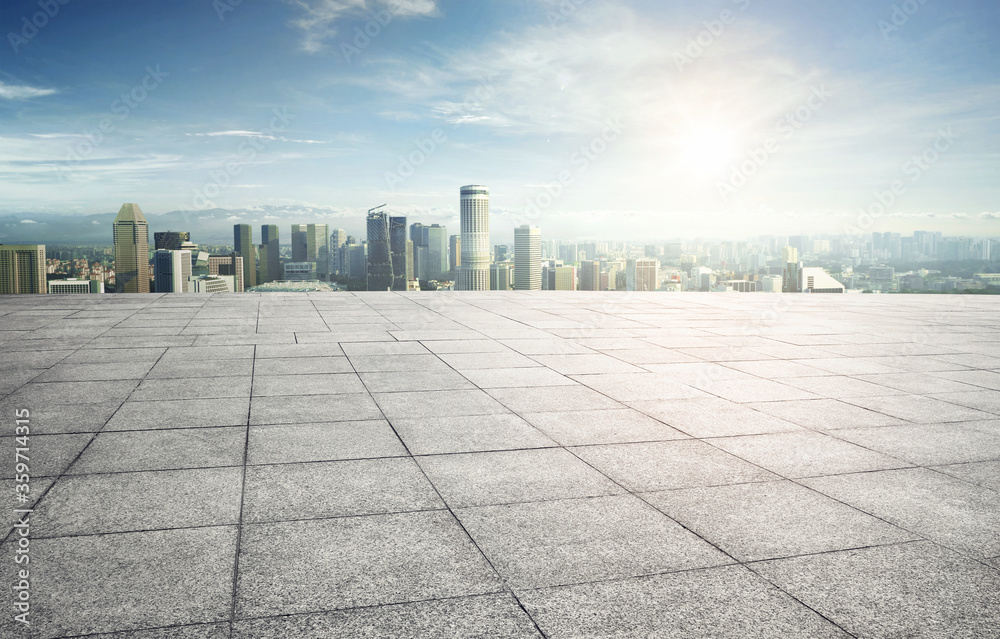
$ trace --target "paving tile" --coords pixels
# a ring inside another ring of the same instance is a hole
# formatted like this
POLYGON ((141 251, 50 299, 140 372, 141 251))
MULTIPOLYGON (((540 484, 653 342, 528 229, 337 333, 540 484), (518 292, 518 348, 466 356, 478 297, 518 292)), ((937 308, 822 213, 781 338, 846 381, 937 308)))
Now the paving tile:
POLYGON ((106 432, 99 433, 67 472, 73 474, 101 473, 229 466, 237 466, 243 463, 246 438, 246 427, 211 428, 106 432))
POLYGON ((970 423, 955 422, 943 424, 913 424, 873 429, 837 430, 835 436, 873 450, 922 466, 992 460, 1000 459, 1000 428, 993 434, 976 428, 976 422, 970 423))
POLYGON ((23 514, 14 512, 15 509, 31 509, 56 479, 56 477, 43 477, 31 476, 28 482, 15 482, 14 475, 10 475, 10 479, 0 479, 0 487, 1 493, 10 497, 4 499, 12 507, 4 508, 5 512, 0 512, 0 539, 4 538, 23 514), (23 494, 26 501, 22 502, 14 496, 23 494), (27 486, 27 492, 17 489, 23 486, 27 486))
POLYGON ((169 362, 177 361, 186 362, 193 365, 198 362, 231 359, 254 358, 255 345, 241 343, 232 345, 198 346, 172 346, 167 349, 160 361, 169 362))
POLYGON ((33 379, 37 382, 55 382, 125 380, 135 380, 143 378, 152 368, 152 362, 118 362, 114 363, 62 363, 56 364, 33 379))
POLYGON ((403 355, 428 354, 429 352, 425 346, 418 342, 355 342, 353 343, 345 343, 342 348, 346 355, 351 357, 375 355, 403 355))
POLYGON ((581 385, 563 386, 518 388, 497 388, 486 390, 490 395, 516 413, 580 410, 594 410, 623 408, 622 404, 600 393, 581 385))
POLYGON ((414 355, 361 355, 349 357, 357 372, 401 372, 439 370, 451 370, 437 355, 429 354, 416 354, 414 355))
POLYGON ((412 455, 440 454, 534 448, 554 446, 554 441, 520 417, 511 413, 484 415, 410 419, 393 419, 393 426, 412 455))
POLYGON ((359 373, 364 385, 371 393, 409 391, 460 390, 476 389, 475 385, 456 371, 445 368, 426 371, 359 373))
POLYGON ((146 379, 176 379, 220 377, 251 376, 254 372, 254 360, 248 358, 236 359, 202 360, 186 361, 174 358, 169 360, 160 360, 150 371, 146 379))
POLYGON ((495 573, 449 513, 440 511, 250 525, 244 526, 240 555, 236 615, 237 619, 283 614, 311 612, 498 592, 502 587, 495 573))
POLYGON ((956 464, 932 467, 935 470, 953 476, 968 482, 1000 492, 1000 461, 995 460, 980 462, 956 464))
POLYGON ((345 357, 319 357, 315 357, 267 358, 257 358, 254 363, 254 374, 266 376, 349 373, 354 373, 354 368, 349 359, 345 357))
POLYGON ((820 616, 743 567, 726 566, 701 570, 518 592, 518 597, 548 637, 607 637, 643 639, 654 637, 699 637, 725 639, 769 639, 776 637, 807 639, 846 639, 848 635, 820 616))
POLYGON ((438 355, 443 361, 453 368, 460 371, 482 369, 515 368, 541 367, 539 363, 533 359, 509 350, 508 352, 483 353, 444 353, 438 355))
POLYGON ((1000 572, 932 544, 920 542, 777 560, 753 565, 753 569, 809 607, 858 637, 999 637, 1000 631, 1000 572))
MULTIPOLYGON (((821 397, 838 397, 842 394, 852 392, 849 387, 863 383, 847 378, 835 376, 783 378, 777 380, 751 379, 712 381, 708 383, 691 382, 695 387, 728 400, 743 403, 754 402, 817 399, 821 397)), ((885 394, 899 392, 872 384, 867 384, 871 388, 870 392, 879 392, 885 394)))
POLYGON ((646 371, 639 367, 614 358, 609 355, 598 353, 590 354, 557 354, 533 355, 532 359, 549 368, 565 375, 572 375, 606 373, 641 373, 646 371))
POLYGON ((406 451, 386 420, 377 420, 332 422, 328 423, 274 424, 251 426, 249 433, 248 464, 271 464, 327 461, 398 456, 406 455, 406 451))
POLYGON ((723 365, 702 361, 695 363, 645 364, 641 367, 651 372, 667 375, 689 385, 697 383, 706 384, 717 381, 755 379, 753 375, 723 365))
POLYGON ((606 410, 588 410, 534 413, 523 413, 522 417, 561 445, 568 446, 656 441, 687 438, 688 436, 638 411, 627 408, 606 410))
POLYGON ((624 402, 637 401, 690 399, 698 397, 708 397, 707 394, 664 374, 650 373, 635 373, 633 374, 609 374, 573 375, 572 379, 613 399, 624 402))
MULTIPOLYGON (((197 528, 31 540, 31 635, 41 639, 185 624, 221 622, 230 620, 236 535, 236 527, 203 527, 197 528)), ((0 631, 8 636, 19 636, 10 615, 5 615, 0 631)), ((15 562, 7 561, 5 571, 11 571, 15 562)), ((5 556, 11 551, 7 543, 5 556)), ((4 580, 14 584, 14 578, 4 580)))
POLYGON ((994 415, 987 412, 964 407, 951 403, 916 395, 898 395, 879 397, 854 397, 844 399, 850 403, 856 405, 894 417, 917 423, 954 422, 982 420, 992 419, 994 415))
POLYGON ((795 377, 809 377, 833 375, 834 373, 807 365, 811 360, 790 361, 786 360, 760 360, 758 361, 739 361, 727 362, 724 366, 749 374, 767 379, 795 377))
POLYGON ((365 393, 365 387, 356 373, 341 373, 337 374, 288 375, 253 375, 253 397, 274 396, 286 397, 296 395, 328 395, 350 393, 365 393))
POLYGON ((768 482, 676 490, 643 494, 644 499, 695 533, 741 561, 753 561, 914 540, 917 536, 790 481, 768 482))
POLYGON ((104 431, 113 431, 231 426, 246 425, 250 407, 250 398, 221 398, 217 399, 189 399, 154 401, 128 401, 123 403, 104 428, 104 431))
POLYGON ((982 558, 1000 555, 1000 538, 995 534, 1000 527, 1000 493, 927 469, 915 468, 807 479, 801 483, 841 501, 943 545, 982 558))
POLYGON ((634 402, 627 403, 630 407, 668 424, 679 431, 690 436, 699 438, 768 433, 773 432, 799 431, 800 427, 791 422, 752 409, 745 405, 738 404, 721 398, 708 397, 683 400, 661 400, 634 402))
POLYGON ((515 589, 534 588, 637 576, 725 564, 732 560, 673 521, 631 495, 475 507, 456 510, 456 516, 507 583, 515 589))
POLYGON ((451 508, 495 504, 620 494, 623 490, 569 452, 560 448, 444 455, 421 457, 417 461, 451 508))
POLYGON ((129 399, 135 401, 155 401, 166 400, 246 397, 250 395, 251 380, 249 376, 230 376, 228 377, 213 377, 170 379, 147 379, 141 382, 129 399))
MULTIPOLYGON (((27 451, 16 451, 15 448, 25 448, 12 436, 0 438, 0 450, 5 451, 0 457, 0 477, 11 478, 15 476, 16 452, 28 457, 27 461, 21 459, 17 461, 28 464, 31 478, 49 476, 57 476, 66 470, 95 435, 91 433, 76 434, 29 435, 27 451)), ((11 432, 12 429, 5 428, 5 432, 11 432)))
MULTIPOLYGON (((970 370, 966 371, 939 372, 934 375, 943 379, 961 383, 975 387, 983 388, 993 390, 1000 390, 1000 372, 987 370, 970 370)), ((939 391, 932 392, 945 392, 949 390, 973 390, 973 388, 963 389, 950 389, 944 388, 939 391)), ((942 381, 942 385, 946 384, 942 381)))
POLYGON ((810 429, 821 430, 832 430, 844 428, 859 428, 897 425, 903 423, 900 419, 851 404, 832 399, 817 399, 770 402, 750 403, 744 406, 810 429))
POLYGON ((239 524, 242 472, 240 468, 223 468, 65 476, 59 479, 35 508, 33 537, 51 537, 204 526, 239 524))
POLYGON ((835 357, 815 358, 801 361, 806 365, 838 375, 880 374, 895 373, 900 369, 894 366, 886 365, 880 358, 865 357, 835 357))
POLYGON ((493 594, 479 596, 311 614, 240 621, 234 624, 233 639, 253 639, 261 637, 307 639, 343 639, 410 638, 431 637, 443 639, 466 639, 473 637, 504 639, 542 639, 534 624, 515 599, 510 594, 493 594))
POLYGON ((483 415, 509 412, 504 406, 482 390, 446 390, 436 391, 377 393, 373 395, 379 406, 387 418, 393 421, 400 419, 412 419, 432 417, 448 417, 466 415, 483 415))
POLYGON ((895 389, 904 393, 917 394, 964 392, 979 390, 977 387, 919 372, 908 372, 902 373, 871 375, 858 375, 854 378, 864 381, 895 389))
POLYGON ((51 404, 97 404, 116 401, 124 401, 131 394, 138 384, 138 380, 122 380, 118 381, 91 381, 55 382, 40 383, 30 382, 22 386, 6 399, 11 403, 16 404, 20 407, 35 410, 51 404))
POLYGON ((574 340, 557 338, 527 338, 521 339, 516 338, 512 339, 501 339, 497 342, 519 353, 530 356, 539 355, 595 354, 592 350, 574 340))
POLYGON ((926 395, 927 397, 991 413, 995 415, 1000 415, 1000 391, 988 390, 979 390, 981 391, 955 393, 933 394, 926 395))
POLYGON ((87 635, 87 639, 230 639, 229 623, 216 623, 214 624, 200 624, 152 629, 87 635))
POLYGON ((296 344, 261 344, 256 347, 255 355, 256 365, 260 366, 262 359, 278 358, 299 361, 303 358, 332 358, 343 357, 344 353, 340 345, 336 343, 320 344, 296 344))
POLYGON ((375 514, 444 508, 444 504, 415 462, 407 457, 382 459, 252 466, 247 468, 244 508, 244 519, 251 523, 375 514))
POLYGON ((546 386, 575 385, 575 381, 563 375, 544 367, 462 369, 461 374, 479 388, 503 388, 546 386))
POLYGON ((679 488, 765 481, 777 479, 774 475, 701 441, 691 440, 676 440, 672 441, 579 447, 572 449, 574 453, 612 479, 618 482, 630 491, 652 491, 679 488))
MULTIPOLYGON (((121 401, 111 401, 97 404, 47 404, 31 408, 29 412, 29 425, 30 434, 37 435, 96 432, 101 430, 109 419, 121 405, 121 401)), ((13 411, 22 407, 9 400, 0 401, 0 414, 13 415, 13 411)), ((13 433, 13 429, 6 431, 13 433)))
POLYGON ((376 420, 384 417, 369 393, 355 394, 320 395, 281 397, 255 397, 251 403, 250 424, 296 424, 341 421, 376 420))
POLYGON ((472 339, 464 340, 426 341, 420 343, 433 353, 441 354, 450 353, 493 353, 510 351, 509 349, 500 342, 490 339, 472 339))
POLYGON ((841 440, 828 434, 806 431, 721 438, 711 440, 712 444, 742 459, 783 476, 793 478, 888 469, 912 466, 910 462, 879 453, 841 440))

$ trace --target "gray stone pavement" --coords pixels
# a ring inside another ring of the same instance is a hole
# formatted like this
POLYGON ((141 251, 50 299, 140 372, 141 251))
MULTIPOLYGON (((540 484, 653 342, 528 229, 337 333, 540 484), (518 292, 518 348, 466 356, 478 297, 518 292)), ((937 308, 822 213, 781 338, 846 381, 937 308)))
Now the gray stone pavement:
POLYGON ((986 297, 563 293, 519 293, 10 296, 0 297, 0 452, 4 595, 0 637, 130 639, 392 637, 1000 637, 1000 300, 986 297), (25 503, 16 500, 15 448, 27 448, 29 489, 25 503), (15 440, 15 410, 29 410, 29 440, 15 440), (30 627, 14 620, 21 592, 27 592, 30 627), (21 540, 18 509, 30 508, 27 544, 21 540), (29 570, 28 589, 16 589, 22 569, 29 570))

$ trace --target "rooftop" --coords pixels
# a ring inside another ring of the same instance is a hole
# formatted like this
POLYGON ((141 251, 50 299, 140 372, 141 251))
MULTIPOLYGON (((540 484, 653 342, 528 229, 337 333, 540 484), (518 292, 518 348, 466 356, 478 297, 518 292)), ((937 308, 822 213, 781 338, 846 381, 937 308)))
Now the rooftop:
POLYGON ((0 301, 0 391, 5 522, 15 523, 14 508, 30 508, 29 565, 15 564, 18 534, 8 527, 1 568, 6 584, 18 584, 16 570, 29 569, 30 632, 13 618, 15 590, 5 589, 0 636, 129 639, 392 637, 998 637, 1000 621, 1000 299, 963 296, 842 296, 741 294, 439 293, 4 296, 0 301), (29 501, 15 502, 14 448, 29 448, 29 501), (29 409, 30 441, 15 443, 15 409, 29 409))

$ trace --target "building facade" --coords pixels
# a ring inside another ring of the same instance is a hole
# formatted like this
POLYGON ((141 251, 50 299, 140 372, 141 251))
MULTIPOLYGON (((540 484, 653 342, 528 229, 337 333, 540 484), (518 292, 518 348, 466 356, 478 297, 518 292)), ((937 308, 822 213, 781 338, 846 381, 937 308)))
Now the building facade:
POLYGON ((155 293, 190 293, 189 282, 191 275, 191 253, 186 250, 172 250, 160 249, 153 254, 155 293))
POLYGON ((159 250, 163 249, 170 250, 180 250, 184 243, 190 242, 190 232, 181 232, 167 231, 165 232, 158 232, 154 233, 154 250, 159 250))
POLYGON ((515 290, 542 290, 541 258, 541 236, 539 227, 525 225, 515 228, 515 259, 514 286, 515 290))
POLYGON ((259 270, 260 274, 259 282, 263 283, 280 280, 282 276, 280 261, 279 229, 277 225, 261 225, 261 250, 259 254, 260 264, 259 270))
POLYGON ((491 259, 491 249, 489 235, 489 188, 482 185, 462 186, 460 191, 461 231, 461 264, 459 273, 458 290, 471 291, 483 291, 489 289, 489 267, 491 259))
POLYGON ((405 216, 390 216, 389 221, 390 250, 393 279, 391 289, 395 291, 407 291, 407 282, 413 278, 412 249, 408 250, 410 242, 407 238, 407 221, 405 216))
POLYGON ((367 222, 368 250, 367 255, 367 291, 386 291, 391 289, 393 284, 393 274, 389 215, 382 206, 368 211, 367 222))
POLYGON ((243 258, 243 281, 244 289, 252 287, 256 285, 256 256, 255 252, 256 248, 253 242, 252 231, 252 227, 248 224, 239 224, 234 226, 234 245, 235 251, 239 256, 243 258))
POLYGON ((121 208, 113 224, 113 236, 114 244, 116 293, 150 293, 148 225, 137 203, 124 203, 121 208))
POLYGON ((0 245, 0 294, 47 294, 46 275, 45 245, 0 245))

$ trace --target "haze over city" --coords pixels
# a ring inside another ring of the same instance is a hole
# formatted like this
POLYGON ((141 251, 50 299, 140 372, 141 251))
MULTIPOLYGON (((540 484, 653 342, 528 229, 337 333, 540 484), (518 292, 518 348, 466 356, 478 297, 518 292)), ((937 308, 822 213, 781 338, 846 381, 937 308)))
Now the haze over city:
POLYGON ((32 222, 61 226, 66 216, 114 215, 122 202, 140 202, 149 218, 177 212, 178 225, 198 235, 199 217, 256 225, 294 221, 326 223, 363 236, 365 210, 383 203, 411 218, 458 228, 458 186, 477 183, 491 186, 491 232, 494 242, 509 241, 518 224, 537 224, 550 239, 734 238, 760 234, 935 231, 978 236, 1000 235, 998 130, 1000 9, 991 1, 822 2, 613 2, 601 0, 499 0, 473 3, 441 0, 239 0, 148 2, 7 0, 0 7, 3 43, 0 53, 0 242, 21 241, 32 222))

